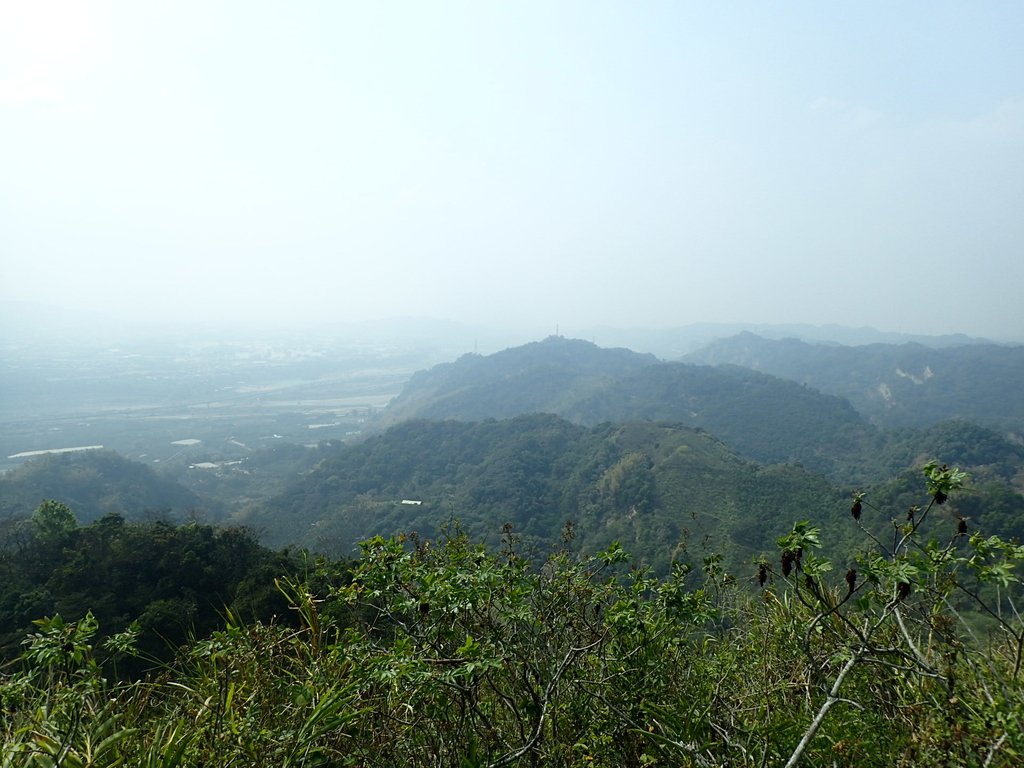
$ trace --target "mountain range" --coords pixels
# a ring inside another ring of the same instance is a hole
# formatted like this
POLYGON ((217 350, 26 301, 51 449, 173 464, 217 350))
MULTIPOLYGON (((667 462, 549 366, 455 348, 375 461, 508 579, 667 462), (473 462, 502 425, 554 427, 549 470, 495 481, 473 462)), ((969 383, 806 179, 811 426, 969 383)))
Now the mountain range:
MULTIPOLYGON (((1021 394, 1013 385, 1022 349, 981 344, 933 349, 910 345, 845 348, 743 335, 709 346, 700 359, 717 364, 663 361, 652 355, 557 336, 490 355, 469 354, 415 374, 359 441, 256 453, 239 466, 169 477, 103 452, 39 459, 0 479, 0 492, 8 507, 38 503, 39 494, 66 498, 83 520, 123 507, 137 514, 143 509, 202 509, 213 516, 254 526, 271 545, 297 544, 335 553, 352 552, 356 542, 373 535, 405 532, 433 538, 446 525, 459 525, 477 538, 536 549, 554 546, 564 536, 590 552, 617 539, 661 571, 682 553, 720 552, 734 568, 766 549, 797 519, 810 519, 842 542, 851 492, 869 488, 879 509, 898 510, 921 488, 918 467, 932 457, 967 469, 975 479, 974 492, 941 514, 970 516, 973 525, 1024 538, 1024 443, 1015 429, 1021 394), (879 372, 896 370, 900 411, 854 394, 871 390, 879 372), (785 368, 804 375, 789 379, 766 371, 785 368)), ((883 514, 875 522, 884 528, 890 518, 883 514)))
POLYGON ((1024 367, 1024 345, 973 344, 938 348, 917 343, 846 346, 810 343, 796 339, 766 339, 748 332, 717 341, 685 357, 686 362, 701 365, 737 365, 797 382, 846 399, 869 421, 883 427, 924 426, 950 418, 968 420, 1021 435, 1024 431, 1024 367))

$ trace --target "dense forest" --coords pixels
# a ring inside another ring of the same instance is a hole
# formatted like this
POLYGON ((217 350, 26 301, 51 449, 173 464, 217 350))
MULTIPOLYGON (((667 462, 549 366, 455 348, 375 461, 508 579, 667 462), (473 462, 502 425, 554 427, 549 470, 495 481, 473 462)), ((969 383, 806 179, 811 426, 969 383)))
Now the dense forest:
POLYGON ((594 551, 616 540, 633 549, 642 561, 664 574, 681 548, 712 549, 726 554, 730 564, 744 562, 768 545, 797 517, 809 510, 817 522, 842 493, 823 478, 797 466, 765 466, 741 457, 703 430, 646 421, 584 428, 552 415, 538 414, 481 422, 404 422, 354 448, 329 454, 312 470, 258 510, 247 522, 272 533, 271 543, 299 540, 322 551, 349 553, 353 543, 378 533, 389 535, 412 531, 434 538, 444 524, 456 518, 473 539, 496 545, 502 526, 509 524, 526 545, 543 551, 557 541, 567 521, 575 524, 579 551, 594 551))
POLYGON ((891 423, 807 378, 792 381, 742 366, 662 362, 653 357, 555 337, 486 357, 473 354, 417 374, 361 439, 307 447, 279 443, 228 461, 193 454, 148 467, 106 450, 43 456, 0 476, 0 698, 5 714, 0 765, 396 765, 990 765, 1018 765, 1022 751, 1024 627, 1017 612, 1024 532, 1024 449, 1009 409, 1001 422, 934 396, 904 423, 891 423))
POLYGON ((59 615, 75 620, 90 613, 102 626, 104 635, 121 633, 133 627, 139 632, 139 657, 166 661, 180 645, 197 636, 203 636, 223 625, 226 610, 247 620, 287 616, 287 607, 273 586, 274 577, 294 571, 298 563, 287 552, 274 552, 260 545, 250 531, 234 527, 220 528, 192 523, 177 526, 164 521, 131 522, 112 512, 87 525, 80 525, 69 506, 50 499, 39 506, 28 519, 5 525, 0 575, 0 654, 7 659, 16 656, 21 643, 39 617, 59 615))

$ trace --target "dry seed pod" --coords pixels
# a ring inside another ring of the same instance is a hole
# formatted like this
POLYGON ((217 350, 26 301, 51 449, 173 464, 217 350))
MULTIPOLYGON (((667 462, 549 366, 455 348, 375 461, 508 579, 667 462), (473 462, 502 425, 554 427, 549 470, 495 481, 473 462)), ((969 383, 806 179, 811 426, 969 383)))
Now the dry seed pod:
POLYGON ((786 550, 782 553, 781 562, 782 572, 784 576, 789 576, 791 572, 795 557, 794 553, 790 550, 786 550))

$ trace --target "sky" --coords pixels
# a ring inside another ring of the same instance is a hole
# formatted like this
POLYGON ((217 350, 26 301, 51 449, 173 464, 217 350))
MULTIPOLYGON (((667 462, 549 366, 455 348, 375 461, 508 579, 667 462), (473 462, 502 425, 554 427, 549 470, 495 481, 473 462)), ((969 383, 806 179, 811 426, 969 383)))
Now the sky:
POLYGON ((73 318, 79 331, 94 318, 129 326, 191 327, 229 323, 261 328, 409 316, 497 326, 666 328, 698 322, 833 323, 909 333, 959 333, 1024 341, 1024 3, 1016 2, 577 2, 288 2, 0 0, 0 323, 30 323, 35 314, 73 318))

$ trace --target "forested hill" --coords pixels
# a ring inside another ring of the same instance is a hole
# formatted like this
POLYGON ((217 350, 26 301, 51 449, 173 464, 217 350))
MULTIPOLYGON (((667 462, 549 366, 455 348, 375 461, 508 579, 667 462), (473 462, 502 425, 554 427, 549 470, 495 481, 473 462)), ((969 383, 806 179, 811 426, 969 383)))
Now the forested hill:
POLYGON ((149 513, 171 513, 179 516, 190 510, 202 507, 210 512, 210 504, 188 489, 154 471, 151 467, 129 460, 110 449, 46 455, 32 459, 14 470, 0 474, 0 519, 14 515, 27 515, 45 499, 57 499, 71 507, 81 522, 90 522, 110 513, 121 514, 130 519, 144 518, 149 513))
POLYGON ((336 454, 269 504, 253 523, 267 531, 269 542, 300 541, 328 551, 349 552, 357 542, 372 535, 414 531, 431 538, 447 520, 456 519, 473 538, 497 543, 506 522, 526 546, 551 547, 559 541, 565 521, 575 522, 576 546, 591 553, 616 539, 650 563, 664 569, 686 541, 698 563, 710 547, 743 568, 751 556, 769 546, 797 519, 822 520, 842 507, 844 494, 819 476, 795 466, 762 466, 740 457, 708 433, 684 427, 653 423, 605 424, 588 429, 552 415, 534 414, 501 421, 467 422, 407 421, 361 444, 339 448, 336 454))
POLYGON ((743 455, 768 463, 797 461, 813 469, 835 476, 840 468, 861 464, 875 453, 878 435, 845 400, 772 376, 743 369, 660 362, 652 357, 618 349, 606 350, 584 341, 556 337, 486 357, 466 356, 452 364, 439 366, 416 375, 385 412, 380 426, 388 426, 408 418, 476 420, 507 417, 530 412, 551 412, 583 425, 649 419, 707 429, 743 455))
POLYGON ((442 364, 417 373, 386 409, 380 426, 389 426, 410 418, 479 420, 487 418, 503 418, 534 412, 562 413, 576 401, 602 389, 610 382, 660 362, 655 356, 624 349, 604 349, 588 342, 554 336, 542 341, 508 349, 489 356, 468 354, 451 363, 442 364))
POLYGON ((715 342, 683 359, 687 362, 705 365, 733 364, 800 382, 816 389, 846 398, 862 414, 881 427, 924 426, 948 419, 963 419, 1018 433, 1024 432, 1024 354, 1024 346, 973 344, 938 349, 918 344, 846 346, 807 343, 793 339, 770 340, 747 332, 715 342))
MULTIPOLYGON (((325 450, 318 466, 244 520, 264 530, 269 544, 300 543, 322 551, 348 555, 358 542, 372 536, 414 532, 433 540, 447 522, 456 520, 472 538, 498 544, 505 523, 526 546, 548 549, 558 543, 566 520, 575 523, 576 548, 593 553, 617 539, 639 557, 663 570, 685 545, 688 557, 699 563, 706 551, 721 552, 729 566, 742 571, 756 554, 767 550, 796 520, 810 520, 827 532, 828 540, 840 543, 849 530, 850 493, 857 487, 872 488, 871 502, 884 510, 882 524, 906 511, 903 494, 919 487, 920 465, 938 456, 971 472, 975 482, 956 508, 991 533, 1024 537, 1024 501, 1018 484, 1024 479, 1024 449, 985 429, 965 423, 947 423, 922 431, 893 435, 875 455, 889 484, 879 481, 865 487, 845 478, 834 482, 795 464, 762 464, 744 458, 706 431, 652 421, 581 426, 549 414, 530 414, 506 420, 427 422, 413 419, 361 443, 325 450)), ((958 514, 951 506, 943 514, 958 514)))
MULTIPOLYGON (((574 402, 562 415, 586 425, 606 421, 645 420, 663 421, 706 429, 745 456, 767 463, 794 462, 835 477, 869 457, 881 439, 877 432, 860 417, 847 401, 791 382, 738 367, 713 367, 664 362, 605 385, 601 390, 574 402)), ((879 468, 862 465, 861 470, 868 472, 879 468)))

